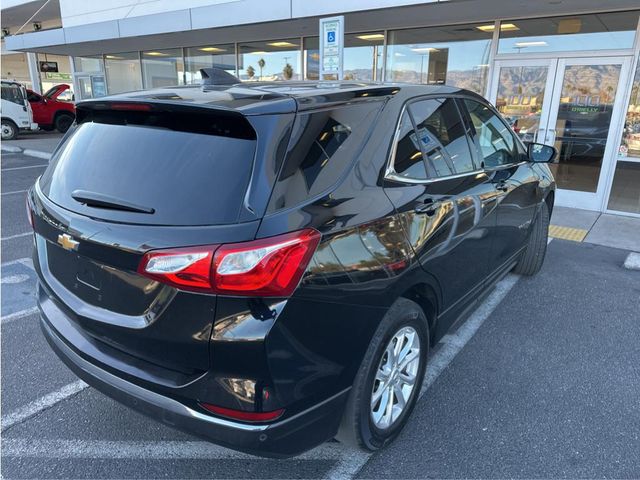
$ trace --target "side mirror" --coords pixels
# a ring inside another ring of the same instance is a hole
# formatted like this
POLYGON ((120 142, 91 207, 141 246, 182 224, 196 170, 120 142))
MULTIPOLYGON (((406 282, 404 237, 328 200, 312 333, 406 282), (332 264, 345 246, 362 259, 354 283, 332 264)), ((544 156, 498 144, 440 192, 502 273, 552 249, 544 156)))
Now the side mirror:
POLYGON ((528 157, 531 162, 538 163, 551 163, 556 159, 557 151, 555 147, 537 143, 528 143, 528 157))

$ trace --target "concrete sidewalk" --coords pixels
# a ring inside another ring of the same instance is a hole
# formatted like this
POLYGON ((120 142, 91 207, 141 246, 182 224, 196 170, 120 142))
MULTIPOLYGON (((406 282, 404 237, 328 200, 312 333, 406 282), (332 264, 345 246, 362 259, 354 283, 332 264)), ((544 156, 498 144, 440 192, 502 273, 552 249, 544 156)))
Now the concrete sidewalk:
POLYGON ((34 132, 32 133, 21 133, 17 139, 9 141, 3 141, 1 146, 2 152, 13 153, 22 153, 26 155, 49 160, 51 154, 54 150, 64 135, 57 132, 34 132))
POLYGON ((640 218, 608 214, 585 210, 562 207, 554 207, 551 223, 550 235, 554 237, 606 246, 616 248, 640 252, 640 218))

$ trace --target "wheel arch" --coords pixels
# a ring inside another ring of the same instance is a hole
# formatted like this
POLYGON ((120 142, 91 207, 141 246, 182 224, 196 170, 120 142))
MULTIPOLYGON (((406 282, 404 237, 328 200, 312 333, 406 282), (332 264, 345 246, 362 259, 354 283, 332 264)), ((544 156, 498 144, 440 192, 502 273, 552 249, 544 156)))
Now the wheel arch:
POLYGON ((555 192, 554 190, 550 190, 546 196, 545 195, 544 200, 547 205, 549 212, 549 216, 551 216, 553 210, 555 199, 555 192))
POLYGON ((435 326, 439 311, 439 303, 437 294, 433 287, 425 283, 419 283, 406 290, 400 297, 408 299, 419 305, 423 311, 427 320, 430 336, 430 341, 433 342, 434 338, 435 326))

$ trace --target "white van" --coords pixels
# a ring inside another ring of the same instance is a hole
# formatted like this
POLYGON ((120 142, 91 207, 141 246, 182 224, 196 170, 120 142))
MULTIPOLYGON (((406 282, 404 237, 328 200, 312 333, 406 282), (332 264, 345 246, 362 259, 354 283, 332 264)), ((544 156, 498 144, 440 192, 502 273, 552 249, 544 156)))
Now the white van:
POLYGON ((20 130, 37 130, 38 126, 33 121, 33 114, 30 104, 27 99, 27 95, 25 87, 19 83, 10 81, 2 80, 1 85, 1 140, 10 140, 16 138, 20 130))

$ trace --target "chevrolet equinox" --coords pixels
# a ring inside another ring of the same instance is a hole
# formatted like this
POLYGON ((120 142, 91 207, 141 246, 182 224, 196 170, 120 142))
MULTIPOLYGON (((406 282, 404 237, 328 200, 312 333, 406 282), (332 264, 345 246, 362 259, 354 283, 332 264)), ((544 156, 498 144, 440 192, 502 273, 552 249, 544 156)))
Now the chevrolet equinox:
POLYGON ((556 185, 547 165, 555 156, 554 147, 522 143, 492 106, 475 93, 445 86, 309 82, 227 84, 223 82, 128 93, 77 103, 77 120, 58 146, 46 171, 28 193, 27 208, 34 232, 34 262, 39 279, 37 296, 44 336, 63 362, 87 383, 124 404, 155 419, 227 447, 263 456, 290 457, 333 438, 372 451, 392 441, 406 424, 419 394, 430 348, 480 300, 508 271, 531 276, 540 270, 546 250, 549 223, 556 185))

